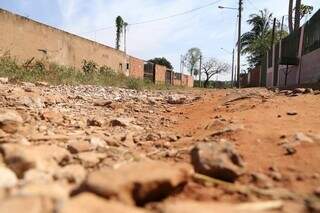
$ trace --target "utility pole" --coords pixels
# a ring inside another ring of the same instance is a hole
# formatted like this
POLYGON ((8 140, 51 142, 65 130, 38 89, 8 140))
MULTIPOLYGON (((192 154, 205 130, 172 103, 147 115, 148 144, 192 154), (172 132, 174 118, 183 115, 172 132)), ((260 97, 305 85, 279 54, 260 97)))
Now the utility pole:
POLYGON ((200 59, 199 68, 199 86, 201 89, 201 77, 202 63, 202 55, 200 55, 200 59))
POLYGON ((128 70, 129 66, 128 68, 127 55, 127 29, 128 23, 124 22, 124 45, 125 61, 124 67, 125 69, 125 74, 128 76, 129 75, 128 70))
POLYGON ((237 62, 237 87, 240 88, 241 88, 240 77, 241 61, 240 56, 241 58, 241 28, 242 14, 242 10, 243 0, 239 0, 239 6, 238 11, 239 9, 239 14, 238 19, 239 17, 238 24, 238 45, 237 62))
POLYGON ((233 47, 232 56, 232 69, 231 84, 231 88, 233 88, 234 84, 234 60, 235 50, 233 47))

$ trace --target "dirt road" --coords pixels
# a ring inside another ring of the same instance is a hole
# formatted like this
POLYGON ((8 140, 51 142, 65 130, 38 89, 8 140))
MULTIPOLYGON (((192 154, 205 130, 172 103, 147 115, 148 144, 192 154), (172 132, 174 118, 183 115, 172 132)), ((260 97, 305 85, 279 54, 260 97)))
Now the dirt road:
POLYGON ((318 91, 303 90, 275 92, 264 89, 222 90, 198 90, 155 92, 146 91, 140 92, 130 90, 89 86, 49 86, 43 83, 36 85, 25 83, 20 85, 0 84, 0 212, 169 212, 262 212, 319 212, 320 176, 320 95, 318 91))

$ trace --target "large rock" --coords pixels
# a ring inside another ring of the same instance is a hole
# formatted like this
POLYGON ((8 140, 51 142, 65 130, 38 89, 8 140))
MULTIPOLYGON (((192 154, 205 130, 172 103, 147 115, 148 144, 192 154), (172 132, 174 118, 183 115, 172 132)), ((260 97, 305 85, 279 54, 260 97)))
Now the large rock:
POLYGON ((16 111, 10 110, 0 110, 0 129, 7 133, 16 133, 22 125, 23 121, 22 117, 16 111))
POLYGON ((0 212, 3 213, 52 213, 54 209, 54 207, 52 201, 48 198, 37 196, 16 196, 14 197, 8 198, 0 202, 0 212))
POLYGON ((171 95, 167 97, 167 102, 170 104, 184 104, 187 100, 188 99, 184 96, 180 95, 171 95))
POLYGON ((4 160, 7 166, 15 172, 19 178, 23 177, 24 173, 30 169, 34 168, 42 171, 53 172, 58 168, 58 164, 62 164, 70 159, 70 153, 66 150, 57 146, 52 145, 29 146, 17 144, 3 144, 0 148, 0 152, 3 154, 4 160))
POLYGON ((192 163, 196 172, 215 178, 220 179, 225 181, 234 182, 243 171, 243 165, 241 157, 235 150, 231 144, 227 142, 219 143, 214 142, 212 143, 201 143, 197 145, 192 149, 191 153, 191 157, 192 163))
POLYGON ((15 173, 11 170, 5 167, 0 166, 0 188, 7 188, 14 187, 18 182, 18 180, 15 173))
POLYGON ((109 169, 93 172, 88 176, 86 184, 89 190, 107 198, 115 198, 128 204, 132 204, 143 205, 148 202, 161 200, 173 192, 176 188, 185 184, 192 172, 191 168, 181 164, 175 164, 177 165, 162 162, 152 161, 146 161, 144 162, 129 163, 115 170, 109 169))
POLYGON ((107 212, 114 213, 142 213, 146 211, 139 209, 135 207, 127 206, 119 202, 106 200, 91 193, 83 193, 73 198, 65 204, 60 213, 103 213, 107 212))

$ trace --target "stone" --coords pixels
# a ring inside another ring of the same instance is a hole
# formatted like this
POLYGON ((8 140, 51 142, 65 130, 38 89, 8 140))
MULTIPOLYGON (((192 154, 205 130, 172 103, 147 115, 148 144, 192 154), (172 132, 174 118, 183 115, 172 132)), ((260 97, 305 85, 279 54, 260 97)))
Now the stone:
POLYGON ((87 119, 87 126, 97 127, 101 127, 103 124, 104 123, 100 120, 93 118, 91 119, 87 119))
POLYGON ((30 183, 32 184, 28 184, 24 185, 17 190, 12 193, 12 195, 17 196, 33 196, 50 198, 56 202, 62 202, 67 200, 69 196, 70 191, 68 187, 58 183, 30 183))
POLYGON ((302 94, 306 92, 306 89, 304 88, 295 88, 293 91, 293 93, 298 94, 302 94))
POLYGON ((294 111, 289 111, 288 110, 287 115, 292 116, 298 115, 298 113, 294 111))
POLYGON ((159 134, 153 133, 149 133, 146 137, 146 141, 156 141, 160 139, 161 138, 159 134))
POLYGON ((80 153, 80 152, 84 152, 92 150, 92 147, 90 143, 86 141, 78 140, 72 140, 74 141, 70 141, 67 146, 68 150, 73 154, 80 153))
POLYGON ((314 94, 314 90, 311 88, 306 88, 305 94, 314 94))
POLYGON ((74 197, 67 202, 65 204, 59 213, 103 213, 107 212, 114 213, 141 213, 145 212, 144 210, 134 207, 128 206, 119 202, 115 201, 109 201, 91 193, 82 193, 74 197))
POLYGON ((102 107, 109 106, 112 104, 112 101, 108 100, 97 100, 95 101, 94 102, 94 106, 98 106, 102 107))
POLYGON ((284 206, 283 201, 276 201, 256 202, 239 204, 235 204, 216 202, 199 202, 188 200, 186 201, 178 201, 161 204, 158 208, 160 213, 209 213, 213 212, 222 213, 245 213, 272 212, 277 211, 275 212, 281 211, 284 206))
POLYGON ((92 167, 96 165, 100 162, 105 158, 106 158, 106 154, 104 153, 87 152, 84 152, 77 154, 76 159, 80 160, 82 165, 86 167, 92 167))
POLYGON ((17 111, 9 110, 0 110, 0 129, 7 133, 16 133, 19 129, 23 123, 23 120, 19 113, 15 112, 17 111))
POLYGON ((2 200, 0 203, 0 212, 3 213, 21 213, 19 212, 28 213, 51 213, 54 211, 54 207, 53 203, 50 198, 43 197, 39 196, 15 196, 2 200))
POLYGON ((34 84, 37 86, 41 86, 45 87, 49 86, 48 82, 38 81, 34 84))
POLYGON ((18 180, 15 173, 11 170, 8 168, 1 166, 0 167, 0 188, 8 188, 16 186, 18 182, 18 180))
POLYGON ((315 141, 310 137, 301 132, 299 132, 295 134, 294 137, 296 141, 301 142, 313 143, 315 141))
POLYGON ((173 164, 157 161, 143 161, 139 162, 129 163, 124 165, 117 169, 106 169, 94 172, 89 175, 86 182, 86 185, 89 190, 97 194, 107 198, 115 198, 125 203, 140 206, 153 201, 159 201, 167 196, 180 186, 185 184, 192 173, 192 169, 184 164, 173 164))
POLYGON ((41 109, 45 107, 45 104, 43 100, 38 94, 34 93, 30 93, 29 95, 24 95, 20 97, 18 103, 21 105, 26 106, 30 108, 32 108, 41 109))
POLYGON ((187 98, 185 96, 177 95, 171 95, 167 97, 167 103, 172 104, 182 104, 186 103, 187 98))
POLYGON ((110 126, 115 127, 129 127, 127 126, 131 125, 132 119, 128 118, 115 118, 117 119, 112 119, 110 122, 110 126))
POLYGON ((305 201, 305 205, 308 210, 308 212, 313 213, 319 213, 320 211, 320 199, 311 197, 311 198, 306 199, 305 201))
POLYGON ((0 146, 0 152, 3 153, 4 160, 6 164, 10 169, 14 171, 19 178, 23 177, 24 173, 30 169, 34 169, 35 168, 39 170, 44 171, 52 172, 58 168, 58 164, 62 164, 66 162, 70 159, 70 153, 66 150, 55 145, 49 145, 29 146, 17 144, 4 144, 0 146))
POLYGON ((79 185, 85 180, 86 176, 86 171, 83 166, 75 164, 71 165, 68 165, 57 170, 54 175, 55 179, 62 180, 60 179, 64 179, 68 181, 68 183, 72 183, 78 185, 79 185))
POLYGON ((191 161, 194 168, 196 172, 215 178, 220 179, 225 181, 234 182, 243 172, 244 167, 241 156, 236 152, 231 143, 227 142, 220 143, 213 142, 209 143, 200 143, 195 146, 191 152, 191 161))
POLYGON ((320 198, 320 187, 319 187, 315 189, 314 192, 315 195, 320 198))
POLYGON ((261 173, 253 173, 252 176, 253 181, 258 187, 263 188, 271 188, 273 187, 273 183, 271 179, 266 175, 261 173))
POLYGON ((102 139, 101 138, 96 136, 92 136, 90 139, 89 143, 90 145, 93 149, 102 148, 106 147, 106 142, 102 139))
POLYGON ((64 118, 62 114, 60 112, 51 110, 45 110, 47 111, 42 112, 40 116, 42 120, 44 120, 48 122, 54 123, 61 124, 64 122, 64 118))
POLYGON ((9 78, 5 77, 0 77, 0 82, 1 84, 5 84, 9 83, 9 78))
POLYGON ((284 146, 285 152, 286 150, 286 155, 294 155, 297 151, 295 147, 289 144, 285 144, 284 146))

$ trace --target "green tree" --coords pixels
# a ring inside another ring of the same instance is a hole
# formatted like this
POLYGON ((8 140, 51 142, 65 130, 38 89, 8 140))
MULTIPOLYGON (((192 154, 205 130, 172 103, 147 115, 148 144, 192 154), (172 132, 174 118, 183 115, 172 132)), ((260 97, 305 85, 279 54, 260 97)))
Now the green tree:
POLYGON ((125 27, 125 23, 121 16, 118 16, 116 19, 116 49, 118 49, 119 50, 120 48, 121 34, 122 36, 124 25, 125 27))
POLYGON ((301 3, 301 0, 296 0, 296 5, 294 9, 293 6, 294 0, 289 0, 289 10, 288 15, 289 13, 288 20, 289 32, 291 33, 295 30, 297 30, 300 26, 300 22, 302 18, 309 14, 309 15, 312 14, 314 7, 310 5, 306 5, 301 3), (295 12, 294 26, 293 24, 293 12, 295 12), (298 8, 300 9, 297 9, 298 8))
MULTIPOLYGON (((258 14, 251 14, 247 22, 251 26, 252 26, 251 30, 245 33, 241 36, 241 40, 242 54, 246 54, 247 58, 250 68, 260 65, 261 59, 266 52, 270 49, 272 40, 273 16, 268 10, 264 9, 265 10, 260 10, 258 14)), ((280 24, 276 21, 276 26, 275 33, 274 42, 277 42, 282 35, 282 38, 287 35, 287 32, 279 30, 280 24)))
POLYGON ((170 61, 169 61, 164 57, 157 57, 153 59, 150 59, 149 62, 151 62, 155 64, 166 66, 168 69, 172 70, 173 68, 173 67, 170 61))
POLYGON ((198 48, 194 47, 194 48, 189 49, 187 53, 184 57, 183 60, 183 62, 187 67, 191 75, 198 75, 198 71, 199 69, 197 68, 201 58, 202 54, 201 50, 198 48))

